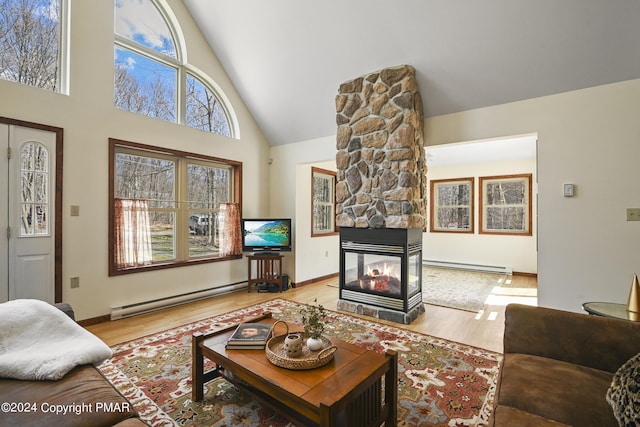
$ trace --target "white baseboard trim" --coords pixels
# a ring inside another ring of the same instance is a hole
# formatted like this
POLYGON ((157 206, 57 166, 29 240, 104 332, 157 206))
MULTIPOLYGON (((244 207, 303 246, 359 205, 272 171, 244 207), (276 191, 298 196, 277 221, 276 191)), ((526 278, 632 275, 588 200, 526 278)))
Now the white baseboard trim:
POLYGON ((236 291, 247 288, 247 282, 240 282, 238 283, 182 294, 164 298, 115 307, 111 307, 110 320, 115 320, 162 309, 203 299, 213 296, 236 291))
POLYGON ((456 269, 474 271, 495 273, 498 274, 512 275, 513 273, 511 266, 496 266, 473 264, 455 262, 428 260, 423 259, 422 262, 423 266, 427 266, 434 267, 456 269))

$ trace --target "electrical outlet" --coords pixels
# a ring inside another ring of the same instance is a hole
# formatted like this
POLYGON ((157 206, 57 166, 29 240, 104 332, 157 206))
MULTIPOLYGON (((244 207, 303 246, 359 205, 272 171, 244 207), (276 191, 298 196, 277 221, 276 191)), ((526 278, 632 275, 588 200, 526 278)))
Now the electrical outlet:
POLYGON ((79 288, 79 277, 71 277, 70 280, 70 287, 73 288, 79 288))

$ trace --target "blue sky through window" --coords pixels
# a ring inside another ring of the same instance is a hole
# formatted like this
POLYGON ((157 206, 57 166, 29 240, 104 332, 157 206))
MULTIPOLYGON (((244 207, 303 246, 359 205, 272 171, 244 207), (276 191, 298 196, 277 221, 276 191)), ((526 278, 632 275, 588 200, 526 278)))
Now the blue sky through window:
POLYGON ((190 127, 227 136, 231 135, 226 111, 213 91, 205 85, 200 77, 186 73, 178 58, 182 52, 177 52, 174 37, 170 27, 158 5, 152 0, 115 0, 115 26, 116 40, 114 54, 114 103, 116 107, 137 113, 174 122, 182 122, 190 127), (185 96, 178 100, 178 80, 186 77, 185 96), (178 105, 184 105, 184 118, 178 118, 178 105))
POLYGON ((156 61, 148 57, 143 56, 121 47, 115 47, 115 65, 124 71, 135 80, 121 86, 116 84, 115 88, 116 94, 116 105, 127 110, 174 122, 176 121, 177 83, 177 69, 156 61))
POLYGON ((115 32, 139 44, 154 50, 175 59, 177 58, 175 46, 172 35, 166 22, 154 4, 149 0, 115 0, 115 32))
POLYGON ((116 47, 115 52, 115 63, 122 67, 135 76, 138 82, 143 85, 147 85, 160 78, 174 93, 176 86, 176 70, 172 67, 160 63, 149 58, 120 47, 116 47))

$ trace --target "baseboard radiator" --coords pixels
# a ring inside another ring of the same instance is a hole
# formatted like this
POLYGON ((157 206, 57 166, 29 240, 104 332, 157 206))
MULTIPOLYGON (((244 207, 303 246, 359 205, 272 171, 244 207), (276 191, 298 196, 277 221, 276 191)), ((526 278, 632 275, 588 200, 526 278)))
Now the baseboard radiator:
POLYGON ((423 266, 435 267, 444 268, 464 270, 484 272, 494 273, 499 274, 512 275, 512 268, 509 266, 498 266, 482 265, 463 263, 442 261, 428 260, 423 260, 422 262, 423 266))
POLYGON ((214 296, 236 291, 242 289, 247 289, 247 282, 238 282, 238 283, 187 293, 177 295, 169 297, 131 304, 118 307, 112 307, 110 315, 111 320, 116 320, 166 308, 207 298, 214 296))

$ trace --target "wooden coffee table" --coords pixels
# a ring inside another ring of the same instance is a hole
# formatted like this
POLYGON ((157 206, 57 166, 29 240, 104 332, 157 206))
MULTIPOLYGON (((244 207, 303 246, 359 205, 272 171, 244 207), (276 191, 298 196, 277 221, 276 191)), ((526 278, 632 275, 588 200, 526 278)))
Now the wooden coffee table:
MULTIPOLYGON (((192 336, 192 397, 194 401, 202 401, 204 384, 214 378, 222 376, 300 426, 316 425, 325 427, 342 425, 347 426, 377 427, 383 424, 387 427, 397 425, 397 352, 387 351, 385 355, 364 349, 335 338, 330 339, 337 348, 333 360, 323 366, 308 370, 292 370, 279 367, 268 361, 264 350, 225 350, 225 343, 237 326, 232 327, 206 335, 197 333, 192 336), (216 368, 204 373, 204 357, 215 362, 216 368)), ((274 322, 269 312, 249 321, 274 322)))

